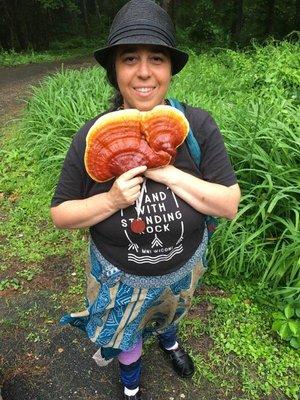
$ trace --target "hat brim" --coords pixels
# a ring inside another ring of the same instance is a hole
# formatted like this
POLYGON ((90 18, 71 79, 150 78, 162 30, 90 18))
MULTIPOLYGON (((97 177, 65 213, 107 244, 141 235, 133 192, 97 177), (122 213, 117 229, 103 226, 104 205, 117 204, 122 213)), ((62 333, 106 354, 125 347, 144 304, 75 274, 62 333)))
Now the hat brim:
POLYGON ((123 40, 118 41, 118 43, 113 45, 107 46, 99 49, 94 52, 94 56, 96 60, 103 68, 107 69, 110 58, 111 53, 119 46, 124 44, 128 45, 135 44, 151 44, 156 46, 160 46, 164 47, 168 49, 170 53, 172 68, 172 75, 179 73, 187 63, 189 57, 188 53, 182 51, 170 46, 168 46, 163 42, 156 39, 155 41, 147 40, 148 39, 143 40, 138 36, 136 37, 130 38, 130 41, 126 38, 123 40))

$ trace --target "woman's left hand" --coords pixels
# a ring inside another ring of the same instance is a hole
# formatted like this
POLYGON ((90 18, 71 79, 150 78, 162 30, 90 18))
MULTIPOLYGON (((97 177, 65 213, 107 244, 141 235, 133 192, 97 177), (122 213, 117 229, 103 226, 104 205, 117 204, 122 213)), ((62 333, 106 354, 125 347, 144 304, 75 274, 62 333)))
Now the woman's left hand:
POLYGON ((240 198, 240 190, 238 184, 228 187, 218 184, 205 181, 181 170, 171 165, 167 165, 167 166, 155 169, 146 170, 144 173, 145 177, 149 178, 155 181, 163 184, 169 187, 174 193, 198 211, 204 214, 233 219, 236 215, 240 198))
POLYGON ((165 184, 167 186, 169 186, 174 178, 175 178, 176 172, 178 169, 172 165, 168 165, 166 166, 153 169, 149 169, 144 172, 144 176, 154 181, 165 184))

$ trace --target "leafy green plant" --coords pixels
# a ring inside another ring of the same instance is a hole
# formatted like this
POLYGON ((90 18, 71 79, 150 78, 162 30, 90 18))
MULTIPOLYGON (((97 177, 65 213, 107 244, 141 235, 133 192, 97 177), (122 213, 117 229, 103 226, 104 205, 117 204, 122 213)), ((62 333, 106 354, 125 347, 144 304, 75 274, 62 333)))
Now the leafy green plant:
POLYGON ((282 339, 288 341, 292 347, 296 349, 300 349, 300 301, 288 303, 281 307, 281 311, 273 313, 274 323, 273 321, 272 329, 277 332, 282 339))
MULTIPOLYGON (((299 82, 299 71, 296 67, 296 47, 284 42, 269 44, 265 47, 255 47, 255 51, 241 53, 230 50, 213 50, 214 58, 208 53, 202 54, 197 63, 185 71, 185 92, 190 94, 185 97, 187 101, 210 110, 222 128, 228 150, 236 170, 243 196, 238 215, 233 222, 222 221, 212 242, 210 254, 211 266, 226 274, 234 276, 239 275, 258 278, 262 287, 269 285, 279 290, 285 288, 285 292, 290 289, 296 292, 295 286, 300 277, 299 181, 298 168, 300 156, 299 121, 297 114, 298 103, 296 77, 299 82), (196 65, 202 66, 198 71, 199 79, 192 79, 196 65)), ((178 78, 173 89, 174 96, 182 83, 178 78)))
POLYGON ((44 329, 41 329, 37 332, 30 332, 26 337, 26 341, 32 342, 36 343, 41 341, 44 340, 45 340, 45 336, 48 334, 48 330, 46 328, 42 328, 44 329))
POLYGON ((42 272, 42 269, 38 267, 29 267, 17 272, 17 276, 26 280, 26 281, 30 281, 37 275, 41 272, 42 272))
POLYGON ((7 278, 0 281, 0 291, 2 291, 8 289, 12 289, 16 290, 18 289, 22 286, 20 281, 16 278, 7 278))
POLYGON ((194 319, 182 323, 188 327, 184 334, 191 337, 192 349, 195 343, 194 336, 199 341, 205 332, 213 341, 213 346, 207 351, 204 346, 204 360, 202 351, 194 353, 197 369, 195 380, 200 380, 204 373, 207 378, 209 373, 213 376, 214 381, 227 383, 226 390, 232 390, 232 384, 241 388, 245 398, 258 400, 270 395, 274 392, 278 393, 278 397, 269 397, 279 399, 288 398, 297 400, 299 393, 300 355, 297 350, 288 346, 271 333, 272 319, 272 313, 276 307, 276 301, 272 301, 271 292, 260 293, 258 285, 243 280, 238 283, 235 279, 223 278, 219 276, 210 275, 203 280, 214 287, 212 294, 207 293, 201 296, 200 300, 208 302, 213 305, 212 310, 208 316, 208 321, 204 324, 194 323, 194 319), (231 382, 226 382, 225 376, 232 376, 231 382), (197 327, 198 335, 189 327, 197 327), (223 289, 223 293, 215 290, 216 286, 223 289))

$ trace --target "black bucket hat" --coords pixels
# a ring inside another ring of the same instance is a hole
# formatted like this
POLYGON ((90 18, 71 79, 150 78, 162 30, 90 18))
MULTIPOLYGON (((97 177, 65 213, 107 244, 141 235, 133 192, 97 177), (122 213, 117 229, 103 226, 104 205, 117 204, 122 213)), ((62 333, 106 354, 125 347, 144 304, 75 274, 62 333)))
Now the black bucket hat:
POLYGON ((176 48, 175 33, 174 25, 168 13, 153 1, 149 0, 131 0, 121 8, 115 17, 111 26, 107 42, 107 46, 94 52, 94 56, 98 63, 106 69, 109 65, 110 55, 116 46, 124 44, 146 44, 162 46, 168 49, 170 53, 172 66, 172 75, 177 74, 184 67, 188 60, 188 54, 176 48))

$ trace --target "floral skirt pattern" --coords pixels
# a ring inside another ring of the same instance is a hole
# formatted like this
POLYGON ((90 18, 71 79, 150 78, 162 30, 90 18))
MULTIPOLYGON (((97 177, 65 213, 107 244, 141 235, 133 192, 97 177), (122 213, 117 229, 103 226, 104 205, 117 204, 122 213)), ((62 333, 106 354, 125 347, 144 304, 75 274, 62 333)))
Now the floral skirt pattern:
POLYGON ((202 260, 206 251, 207 237, 207 232, 196 252, 187 263, 176 272, 158 277, 139 277, 127 274, 115 267, 103 258, 92 242, 89 249, 90 253, 89 262, 86 267, 87 287, 87 297, 88 307, 85 311, 65 315, 61 320, 62 324, 70 324, 84 330, 90 339, 97 347, 102 349, 102 353, 105 359, 109 359, 124 351, 131 349, 141 338, 145 340, 149 336, 159 334, 178 324, 190 308, 192 297, 201 277, 205 271, 202 260), (131 283, 130 277, 134 277, 131 283))

